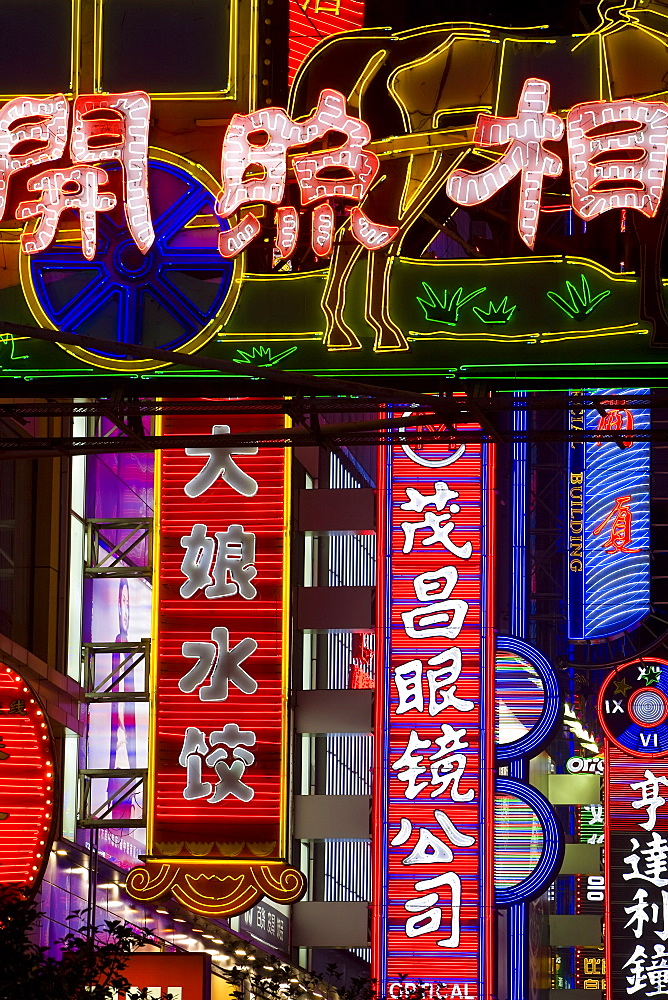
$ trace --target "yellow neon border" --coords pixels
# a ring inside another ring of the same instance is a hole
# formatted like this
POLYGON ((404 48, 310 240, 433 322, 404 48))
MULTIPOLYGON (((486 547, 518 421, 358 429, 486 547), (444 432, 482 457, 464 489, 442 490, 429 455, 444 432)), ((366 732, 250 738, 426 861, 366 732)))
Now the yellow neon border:
MULTIPOLYGON (((64 93, 65 97, 72 98, 78 96, 79 78, 79 53, 81 14, 81 0, 71 0, 70 58, 70 75, 69 90, 64 93)), ((52 96, 52 93, 24 95, 24 92, 18 93, 10 93, 0 94, 0 100, 4 101, 21 96, 29 96, 37 99, 52 96)))
MULTIPOLYGON (((157 695, 159 607, 161 579, 160 570, 161 542, 161 480, 162 454, 161 450, 156 450, 154 464, 154 498, 152 550, 153 556, 150 665, 149 736, 149 748, 147 801, 145 805, 147 820, 147 854, 153 855, 153 849, 155 790, 155 773, 156 739, 155 728, 157 695)), ((154 416, 154 433, 158 436, 162 434, 163 420, 161 413, 154 416)))
MULTIPOLYGON (((237 81, 239 34, 239 8, 240 0, 230 0, 228 71, 229 86, 224 90, 208 92, 159 92, 148 95, 154 100, 236 100, 238 94, 237 81)), ((94 17, 94 69, 93 80, 94 94, 105 93, 102 85, 103 61, 103 7, 108 0, 95 0, 94 17)), ((258 0, 251 0, 249 32, 249 40, 251 56, 251 75, 257 58, 257 34, 258 0)), ((251 83, 249 98, 253 96, 252 92, 255 84, 251 83)))
MULTIPOLYGON (((192 355, 212 339, 229 317, 238 299, 243 278, 243 255, 239 255, 233 262, 233 273, 229 291, 216 315, 209 322, 207 326, 186 343, 173 352, 177 364, 179 354, 192 355)), ((170 363, 136 359, 104 359, 94 353, 75 346, 59 344, 60 348, 75 357, 100 369, 126 373, 144 372, 168 367, 170 363)), ((188 172, 216 197, 221 187, 205 168, 170 151, 149 147, 149 157, 181 168, 188 172)), ((57 330, 41 306, 34 286, 28 255, 20 251, 19 258, 19 270, 22 289, 29 307, 38 324, 49 330, 57 330)), ((25 232, 31 232, 40 221, 36 218, 25 232)))

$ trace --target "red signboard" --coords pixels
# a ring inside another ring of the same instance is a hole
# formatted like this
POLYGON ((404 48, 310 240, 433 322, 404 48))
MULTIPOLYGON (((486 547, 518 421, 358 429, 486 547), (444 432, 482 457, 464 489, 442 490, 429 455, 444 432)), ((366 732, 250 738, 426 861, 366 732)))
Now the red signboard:
POLYGON ((493 987, 490 966, 492 836, 494 661, 492 618, 491 478, 493 474, 493 448, 476 443, 452 443, 432 443, 415 450, 399 443, 391 447, 387 464, 387 574, 381 586, 386 595, 384 671, 379 672, 377 731, 386 735, 378 741, 376 802, 378 838, 375 845, 375 973, 381 994, 397 999, 411 996, 487 998, 493 987))
POLYGON ((127 992, 120 991, 116 1000, 128 1000, 142 990, 147 990, 149 998, 159 998, 170 996, 172 1000, 211 1000, 211 959, 207 953, 136 953, 128 956, 121 974, 127 979, 131 986, 127 992))
POLYGON ((300 64, 319 41, 331 35, 363 27, 364 19, 365 0, 289 0, 289 52, 288 59, 289 81, 291 83, 300 64))
POLYGON ((225 447, 226 434, 282 428, 284 417, 251 416, 226 416, 223 401, 216 421, 204 416, 164 417, 163 434, 212 434, 211 447, 164 451, 157 472, 157 618, 154 630, 153 709, 148 866, 131 872, 127 887, 136 898, 148 899, 169 891, 197 912, 223 914, 243 912, 263 894, 285 903, 300 897, 304 887, 302 874, 286 866, 287 728, 287 459, 282 449, 225 447))
POLYGON ((22 678, 10 667, 0 665, 0 885, 12 884, 30 889, 35 889, 48 857, 52 836, 54 792, 53 746, 46 717, 34 693, 22 678))

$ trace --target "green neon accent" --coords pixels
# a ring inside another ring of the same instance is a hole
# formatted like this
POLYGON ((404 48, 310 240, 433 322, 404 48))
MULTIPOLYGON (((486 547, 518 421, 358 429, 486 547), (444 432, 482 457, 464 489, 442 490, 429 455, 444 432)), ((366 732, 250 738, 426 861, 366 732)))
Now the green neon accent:
POLYGON ((597 306, 612 293, 606 289, 593 298, 585 273, 581 273, 581 291, 580 293, 572 282, 566 280, 566 285, 570 298, 570 303, 555 291, 548 291, 547 295, 570 319, 582 319, 592 313, 597 306))
POLYGON ((241 363, 252 363, 261 367, 272 367, 293 353, 298 349, 296 345, 274 356, 271 347, 259 346, 253 346, 249 352, 239 349, 236 356, 231 360, 241 363))
POLYGON ((441 301, 435 291, 423 280, 422 285, 428 298, 427 302, 417 295, 416 300, 421 306, 428 321, 455 327, 458 321, 461 308, 472 299, 486 290, 486 285, 470 293, 462 299, 463 289, 461 285, 449 298, 445 289, 441 301))
POLYGON ((4 345, 10 344, 10 360, 23 360, 28 359, 29 355, 16 355, 15 352, 16 337, 12 334, 8 333, 0 333, 0 342, 4 345))
POLYGON ((506 296, 496 305, 490 299, 488 308, 485 312, 481 307, 472 307, 474 313, 483 323, 490 324, 504 324, 510 322, 516 309, 516 305, 508 307, 508 296, 506 296))

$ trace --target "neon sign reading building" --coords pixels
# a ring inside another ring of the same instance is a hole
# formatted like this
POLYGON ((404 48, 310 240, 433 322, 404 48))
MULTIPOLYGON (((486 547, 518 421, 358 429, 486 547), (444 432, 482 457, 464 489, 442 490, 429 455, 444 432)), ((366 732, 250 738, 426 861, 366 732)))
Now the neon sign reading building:
MULTIPOLYGON (((163 452, 157 475, 159 486, 158 625, 155 639, 153 729, 151 751, 151 803, 148 865, 131 871, 127 888, 137 899, 153 899, 168 892, 197 912, 219 915, 242 912, 264 895, 285 903, 295 901, 305 889, 303 875, 285 864, 287 845, 287 793, 286 506, 285 497, 286 457, 280 450, 259 452, 257 447, 235 448, 224 445, 232 420, 221 413, 221 422, 213 426, 201 417, 186 417, 190 433, 212 433, 211 447, 163 452)), ((183 433, 183 417, 165 417, 164 433, 183 433)), ((284 418, 275 417, 277 429, 284 418)))
POLYGON ((490 769, 493 758, 493 703, 494 653, 491 631, 491 585, 485 570, 493 558, 490 546, 490 479, 493 474, 493 450, 480 444, 450 445, 438 443, 415 450, 397 443, 387 450, 387 577, 382 585, 387 600, 384 685, 377 693, 377 732, 386 734, 378 743, 376 801, 378 838, 375 845, 374 971, 382 995, 407 998, 420 985, 426 996, 487 998, 492 990, 489 967, 490 942, 492 831, 490 797, 493 793, 490 769))

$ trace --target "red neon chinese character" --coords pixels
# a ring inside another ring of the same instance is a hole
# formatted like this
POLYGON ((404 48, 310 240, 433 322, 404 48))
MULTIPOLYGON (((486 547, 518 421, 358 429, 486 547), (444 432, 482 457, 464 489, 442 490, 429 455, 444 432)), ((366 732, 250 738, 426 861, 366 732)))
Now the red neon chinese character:
POLYGON ((623 552, 628 553, 638 553, 640 549, 630 547, 632 531, 633 514, 629 506, 632 497, 628 495, 616 499, 613 508, 602 522, 592 531, 592 535, 597 536, 602 532, 606 525, 610 522, 610 533, 608 538, 602 543, 602 547, 610 554, 623 552))
POLYGON ((478 115, 474 141, 476 145, 487 147, 509 144, 498 161, 482 171, 455 170, 447 181, 447 194, 456 203, 463 206, 477 205, 487 200, 519 174, 521 178, 518 223, 518 230, 523 241, 531 248, 535 242, 544 176, 557 177, 563 172, 561 160, 544 148, 543 141, 558 141, 564 133, 564 124, 558 116, 548 113, 551 86, 545 81, 531 77, 525 83, 519 100, 517 114, 514 118, 501 118, 485 114, 478 115))
POLYGON ((16 209, 16 219, 25 219, 41 215, 37 228, 31 233, 24 233, 21 238, 22 250, 28 254, 38 253, 48 247, 54 238, 62 212, 71 209, 79 210, 83 254, 89 260, 94 259, 96 247, 96 212, 109 211, 116 206, 116 196, 112 193, 99 193, 99 186, 108 180, 106 171, 98 166, 74 167, 50 169, 28 180, 28 191, 42 191, 39 200, 21 202, 16 209))
MULTIPOLYGON (((610 431, 614 432, 624 430, 634 430, 634 419, 632 411, 626 408, 607 410, 604 414, 600 416, 597 428, 598 431, 610 431)), ((627 439, 620 442, 624 448, 629 448, 633 446, 633 439, 627 439)), ((615 405, 616 400, 603 400, 601 405, 606 406, 615 405)), ((597 447, 601 447, 603 441, 597 440, 597 447)))
POLYGON ((580 217, 589 220, 615 208, 636 209, 649 218, 656 214, 664 187, 668 152, 668 105, 662 102, 650 102, 627 99, 611 102, 594 102, 577 105, 570 110, 566 119, 573 208, 580 217))
POLYGON ((6 208, 9 180, 12 175, 24 168, 60 159, 66 146, 69 109, 66 98, 61 94, 41 99, 22 97, 15 98, 7 102, 0 111, 0 219, 4 217, 6 208), (13 152, 17 147, 30 142, 30 150, 23 152, 13 152))
POLYGON ((146 253, 153 243, 155 237, 151 217, 148 195, 148 139, 150 112, 150 98, 142 90, 120 94, 78 96, 74 105, 71 145, 72 163, 97 163, 101 161, 118 160, 122 164, 124 176, 124 205, 127 224, 133 239, 142 253, 146 253))
MULTIPOLYGON (((336 90, 326 89, 321 92, 315 114, 301 123, 293 120, 280 108, 271 108, 233 117, 224 138, 221 165, 223 188, 215 208, 222 218, 227 218, 244 205, 260 202, 279 205, 285 196, 289 150, 323 139, 330 132, 342 133, 346 138, 340 147, 296 155, 292 161, 300 193, 301 204, 305 207, 326 199, 341 198, 357 202, 363 199, 378 172, 379 162, 375 154, 363 148, 370 142, 370 132, 366 123, 347 114, 344 96, 336 90)), ((389 243, 398 234, 398 227, 376 226, 358 209, 351 226, 355 238, 369 249, 376 249, 389 243)), ((229 258, 237 255, 259 231, 248 212, 243 215, 238 224, 219 238, 219 249, 223 257, 229 258)), ((321 206, 312 223, 313 249, 319 257, 330 253, 333 240, 334 218, 331 206, 321 206)), ((285 259, 291 252, 287 231, 296 238, 298 228, 293 225, 294 215, 279 215, 275 254, 278 259, 285 259)))

